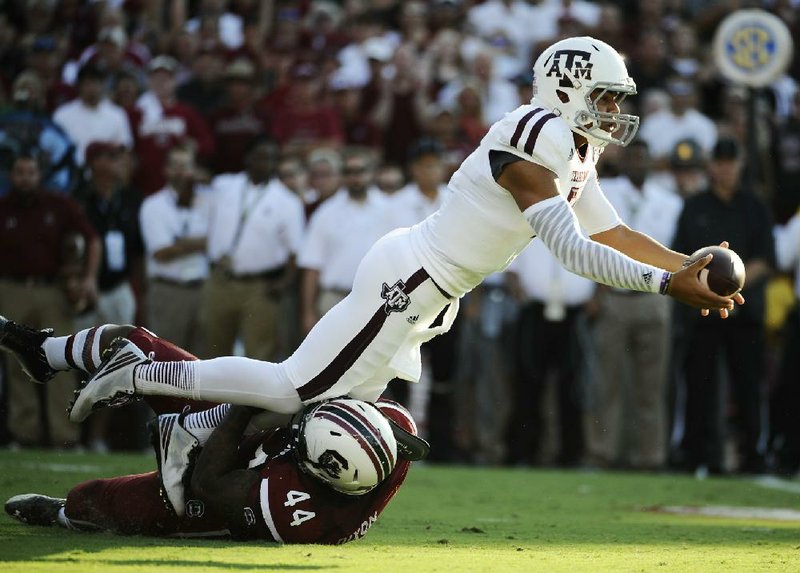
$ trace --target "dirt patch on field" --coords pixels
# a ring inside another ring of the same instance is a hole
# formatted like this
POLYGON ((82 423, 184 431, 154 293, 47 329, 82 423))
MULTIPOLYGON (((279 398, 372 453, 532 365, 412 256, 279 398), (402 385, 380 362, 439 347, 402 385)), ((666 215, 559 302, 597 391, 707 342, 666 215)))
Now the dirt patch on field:
POLYGON ((800 521, 800 511, 786 508, 742 507, 732 506, 655 506, 647 509, 647 511, 658 513, 701 516, 702 517, 716 517, 740 519, 751 519, 785 521, 800 521))

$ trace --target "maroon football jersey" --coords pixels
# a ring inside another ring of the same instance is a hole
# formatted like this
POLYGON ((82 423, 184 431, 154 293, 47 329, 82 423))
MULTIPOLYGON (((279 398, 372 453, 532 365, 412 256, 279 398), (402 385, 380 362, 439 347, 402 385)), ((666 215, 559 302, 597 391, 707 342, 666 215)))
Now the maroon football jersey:
MULTIPOLYGON (((252 508, 258 515, 259 525, 265 525, 269 536, 276 541, 286 543, 340 544, 363 537, 395 494, 407 475, 410 463, 400 458, 390 476, 373 490, 360 496, 347 495, 334 490, 316 478, 303 472, 294 459, 290 448, 288 430, 279 430, 269 434, 255 451, 251 467, 260 471, 261 480, 251 493, 252 508)), ((416 434, 416 427, 404 409, 390 402, 379 402, 381 410, 408 431, 416 434)))
MULTIPOLYGON (((395 494, 407 475, 410 462, 399 458, 390 476, 373 490, 360 496, 342 494, 302 471, 294 459, 290 447, 289 430, 281 429, 246 437, 239 446, 242 463, 259 472, 261 479, 250 493, 248 506, 243 509, 250 526, 247 531, 238 532, 243 539, 263 539, 285 543, 339 544, 363 537, 395 494)), ((219 531, 225 524, 207 511, 181 519, 165 514, 164 505, 158 496, 148 493, 136 503, 152 503, 156 516, 138 520, 136 532, 157 535, 179 532, 184 535, 219 531)), ((195 360, 193 355, 142 328, 138 328, 128 336, 144 353, 153 353, 156 361, 195 360)), ((384 414, 404 429, 416 435, 418 430, 409 413, 403 406, 388 400, 380 400, 376 404, 384 414)), ((147 396, 146 401, 158 413, 180 411, 187 401, 168 397, 147 396)), ((97 523, 105 523, 93 514, 89 518, 78 512, 82 504, 72 503, 70 517, 97 523)), ((129 532, 129 517, 119 516, 110 529, 129 532)), ((195 402, 192 410, 200 411, 214 404, 195 402)), ((109 506, 104 512, 115 516, 118 512, 109 506)), ((125 484, 122 492, 132 492, 131 485, 125 484)), ((115 478, 114 483, 128 478, 115 478)))

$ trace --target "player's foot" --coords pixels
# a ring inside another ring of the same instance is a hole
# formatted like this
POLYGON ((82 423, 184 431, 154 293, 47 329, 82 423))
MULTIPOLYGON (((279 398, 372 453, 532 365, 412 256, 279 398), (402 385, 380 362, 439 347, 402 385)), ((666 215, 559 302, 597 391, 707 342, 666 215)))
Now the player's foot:
POLYGON ((53 526, 57 524, 59 510, 65 506, 66 499, 61 498, 57 498, 36 494, 23 494, 9 498, 5 504, 5 510, 8 515, 20 521, 29 525, 46 526, 53 526))
POLYGON ((119 407, 139 399, 135 394, 134 381, 134 371, 136 366, 152 362, 133 342, 123 338, 116 338, 111 344, 104 354, 103 360, 94 374, 81 385, 80 389, 75 392, 75 399, 67 410, 70 420, 77 423, 86 419, 92 411, 105 407, 119 407))
POLYGON ((52 328, 36 330, 0 316, 0 348, 10 352, 15 355, 25 373, 34 381, 38 383, 44 383, 53 378, 58 372, 50 367, 41 344, 54 333, 52 328))
POLYGON ((163 414, 148 423, 149 436, 156 455, 163 494, 171 507, 178 516, 183 516, 185 512, 185 505, 187 482, 191 474, 190 470, 199 447, 199 441, 188 431, 182 425, 183 416, 178 414, 163 414))

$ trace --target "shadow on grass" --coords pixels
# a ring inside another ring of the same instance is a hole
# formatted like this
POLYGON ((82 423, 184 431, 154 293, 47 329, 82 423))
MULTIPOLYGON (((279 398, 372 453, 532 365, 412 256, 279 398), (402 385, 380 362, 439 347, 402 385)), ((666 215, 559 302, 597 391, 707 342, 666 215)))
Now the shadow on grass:
POLYGON ((230 570, 253 571, 307 571, 340 568, 335 565, 276 563, 265 562, 269 551, 280 547, 275 544, 267 543, 173 538, 167 539, 132 536, 128 537, 104 533, 89 534, 66 531, 61 529, 33 527, 3 524, 0 528, 0 570, 3 563, 16 562, 32 562, 44 564, 82 564, 110 568, 120 566, 135 566, 147 571, 160 566, 217 568, 230 570), (166 555, 164 559, 153 558, 147 559, 106 557, 98 554, 106 550, 127 551, 135 555, 151 551, 159 548, 190 550, 194 548, 212 550, 207 560, 185 553, 166 555), (265 559, 251 564, 228 561, 222 553, 214 553, 213 549, 229 549, 233 547, 263 549, 265 559))
MULTIPOLYGON (((331 566, 280 564, 281 563, 269 564, 244 564, 213 560, 204 561, 200 560, 167 560, 122 559, 118 560, 91 560, 92 565, 104 565, 109 567, 122 566, 157 567, 169 566, 190 567, 216 567, 233 570, 252 571, 299 571, 329 569, 335 568, 331 566)), ((45 559, 33 559, 29 561, 44 563, 77 563, 76 559, 49 558, 45 559)))

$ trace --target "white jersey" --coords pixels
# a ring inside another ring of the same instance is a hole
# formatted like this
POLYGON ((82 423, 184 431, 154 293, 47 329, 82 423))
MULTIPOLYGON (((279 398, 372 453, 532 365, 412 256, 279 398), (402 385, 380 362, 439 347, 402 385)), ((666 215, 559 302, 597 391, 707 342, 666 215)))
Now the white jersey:
POLYGON ((504 269, 533 238, 532 227, 509 192, 496 183, 492 170, 492 161, 504 152, 543 166, 556 174, 559 192, 572 205, 580 223, 590 236, 621 224, 617 213, 600 191, 595 167, 601 153, 600 149, 589 145, 585 157, 581 158, 575 148, 573 134, 567 123, 533 100, 531 104, 521 106, 493 125, 478 147, 452 176, 449 186, 452 191, 441 209, 411 229, 411 240, 415 253, 436 282, 452 296, 460 296, 477 286, 487 274, 504 269))

